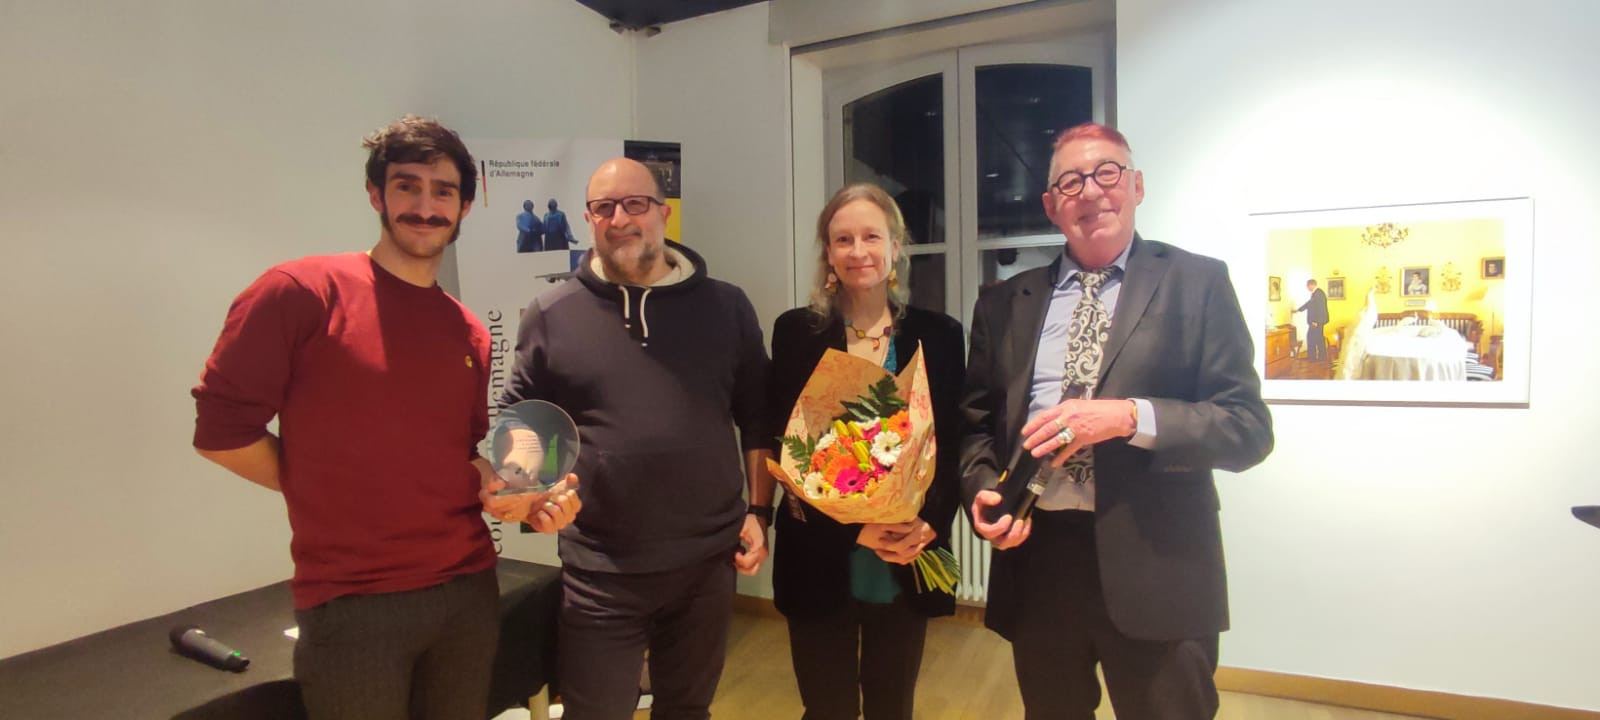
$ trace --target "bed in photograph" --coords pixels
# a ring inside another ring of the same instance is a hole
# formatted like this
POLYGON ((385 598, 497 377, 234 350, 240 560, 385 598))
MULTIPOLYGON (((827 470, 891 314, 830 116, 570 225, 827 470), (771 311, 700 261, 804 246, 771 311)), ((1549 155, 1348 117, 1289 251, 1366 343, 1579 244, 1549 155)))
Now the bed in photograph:
POLYGON ((1427 310, 1413 310, 1400 313, 1374 313, 1369 306, 1354 326, 1342 351, 1339 379, 1443 381, 1492 380, 1494 371, 1478 362, 1477 348, 1482 332, 1482 322, 1470 313, 1433 313, 1427 310))

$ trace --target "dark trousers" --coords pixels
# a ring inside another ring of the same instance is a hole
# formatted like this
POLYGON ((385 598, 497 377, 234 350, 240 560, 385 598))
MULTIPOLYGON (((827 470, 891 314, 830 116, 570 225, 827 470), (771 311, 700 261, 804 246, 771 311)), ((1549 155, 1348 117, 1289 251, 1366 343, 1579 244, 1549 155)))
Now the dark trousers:
POLYGON ((1035 512, 1030 539, 1009 552, 1018 552, 1020 588, 1013 657, 1028 720, 1091 720, 1102 696, 1094 666, 1101 665, 1116 716, 1133 720, 1192 720, 1214 718, 1219 704, 1213 678, 1217 662, 1218 635, 1174 641, 1155 641, 1133 638, 1118 630, 1108 617, 1102 592, 1095 543, 1093 513, 1082 511, 1039 511, 1035 512))
POLYGON ((914 694, 924 646, 927 618, 908 607, 903 595, 891 604, 852 602, 823 617, 788 618, 791 655, 804 711, 803 720, 855 720, 865 712, 865 720, 911 720, 914 694))
POLYGON ((652 720, 709 719, 709 708, 722 672, 736 581, 730 555, 721 554, 696 564, 664 573, 618 574, 588 571, 568 566, 563 569, 564 594, 560 617, 558 684, 566 720, 625 720, 633 715, 646 648, 650 653, 649 673, 653 697, 652 720))
POLYGON ((295 614, 300 633, 294 649, 294 671, 310 719, 414 720, 482 720, 486 715, 492 667, 499 634, 499 593, 494 569, 455 578, 438 586, 412 591, 367 595, 347 595, 295 614))
POLYGON ((1328 351, 1324 325, 1320 323, 1308 323, 1307 340, 1307 354, 1309 360, 1327 360, 1328 351))

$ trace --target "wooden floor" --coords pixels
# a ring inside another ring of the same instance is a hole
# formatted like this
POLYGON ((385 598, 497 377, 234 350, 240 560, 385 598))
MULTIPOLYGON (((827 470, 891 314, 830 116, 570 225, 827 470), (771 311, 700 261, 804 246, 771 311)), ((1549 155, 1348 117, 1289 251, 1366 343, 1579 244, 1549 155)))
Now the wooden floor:
MULTIPOLYGON (((1021 719, 1023 715, 1008 644, 992 632, 968 622, 944 618, 930 624, 916 699, 916 717, 922 720, 1021 719)), ((737 614, 733 625, 726 666, 712 710, 713 717, 723 720, 798 720, 802 711, 792 674, 785 625, 779 618, 737 614)), ((1218 720, 1398 720, 1409 717, 1264 697, 1223 692, 1218 720)), ((1096 720, 1115 718, 1108 701, 1102 703, 1096 720)), ((636 720, 648 718, 647 710, 635 714, 636 720)))
POLYGON ((1267 379, 1333 379, 1337 370, 1336 363, 1324 360, 1317 361, 1296 357, 1274 364, 1267 372, 1267 379))

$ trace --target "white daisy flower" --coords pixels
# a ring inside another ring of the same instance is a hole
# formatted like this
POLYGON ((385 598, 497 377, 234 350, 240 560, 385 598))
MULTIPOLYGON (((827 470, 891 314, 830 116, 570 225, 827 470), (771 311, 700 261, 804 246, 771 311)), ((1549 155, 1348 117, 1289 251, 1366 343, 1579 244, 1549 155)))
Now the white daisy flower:
POLYGON ((871 450, 871 455, 877 462, 885 467, 892 467, 896 463, 903 448, 902 439, 898 434, 884 429, 874 438, 871 450))
POLYGON ((829 430, 820 437, 817 442, 814 449, 819 452, 831 446, 836 442, 836 437, 833 431, 829 430))
POLYGON ((819 471, 806 474, 803 478, 805 493, 810 497, 817 498, 823 496, 827 487, 822 475, 819 471))

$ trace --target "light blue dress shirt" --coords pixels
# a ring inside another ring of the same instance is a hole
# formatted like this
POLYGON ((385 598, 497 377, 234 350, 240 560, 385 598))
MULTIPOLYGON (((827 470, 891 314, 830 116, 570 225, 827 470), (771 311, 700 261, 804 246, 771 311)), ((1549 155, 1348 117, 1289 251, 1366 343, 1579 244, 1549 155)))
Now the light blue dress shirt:
MULTIPOLYGON (((1029 418, 1061 402, 1071 316, 1083 294, 1083 285, 1075 276, 1082 269, 1066 252, 1063 245, 1057 277, 1051 277, 1052 293, 1042 328, 1032 376, 1029 418)), ((1041 474, 1047 474, 1046 490, 1037 503, 1038 509, 1049 510, 1075 509, 1094 510, 1093 486, 1078 486, 1064 478, 1063 470, 1046 467, 1041 474)), ((1107 279, 1098 295, 1113 322, 1132 242, 1111 264, 1119 269, 1107 279)), ((1130 398, 1138 408, 1137 431, 1128 443, 1141 448, 1152 448, 1156 435, 1156 420, 1151 403, 1145 398, 1130 398)))

